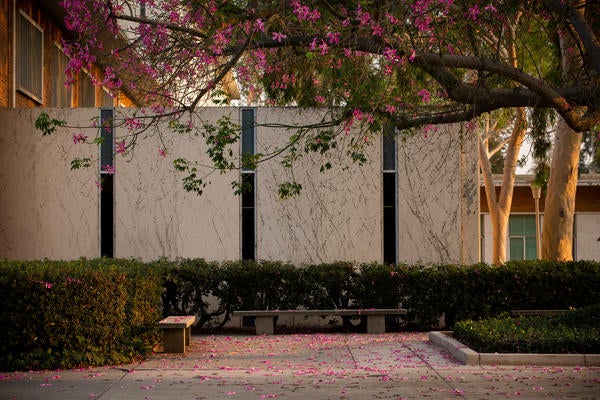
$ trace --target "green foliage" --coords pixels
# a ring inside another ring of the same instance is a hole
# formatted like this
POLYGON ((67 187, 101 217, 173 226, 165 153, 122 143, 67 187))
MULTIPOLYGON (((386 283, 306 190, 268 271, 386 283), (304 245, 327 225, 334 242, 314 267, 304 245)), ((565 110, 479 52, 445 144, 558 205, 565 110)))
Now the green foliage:
POLYGON ((62 120, 58 120, 50 117, 46 112, 42 112, 35 121, 34 125, 36 129, 42 131, 42 136, 48 136, 56 132, 57 127, 62 127, 67 125, 66 121, 62 120))
POLYGON ((567 314, 558 316, 514 317, 504 315, 475 322, 471 320, 458 322, 454 327, 454 336, 460 341, 479 352, 530 353, 600 353, 600 305, 596 304, 582 309, 569 311, 567 314))
POLYGON ((554 125, 556 118, 556 113, 549 109, 534 108, 531 114, 531 131, 533 142, 533 157, 535 161, 535 176, 534 181, 539 187, 546 188, 550 172, 550 150, 552 144, 548 128, 554 125))
POLYGON ((91 160, 88 156, 83 158, 75 158, 71 161, 71 165, 70 170, 75 170, 83 168, 89 168, 91 165, 91 160))
POLYGON ((596 130, 591 130, 583 133, 582 142, 582 146, 580 155, 578 172, 579 174, 594 173, 600 173, 600 129, 596 130))
POLYGON ((124 363, 146 355, 156 343, 155 325, 160 313, 160 283, 159 276, 139 262, 122 260, 83 260, 68 262, 37 261, 27 262, 0 262, 0 295, 4 301, 0 314, 0 322, 5 332, 0 338, 0 368, 6 370, 59 368, 124 363))
POLYGON ((302 189, 302 185, 296 182, 284 182, 278 186, 278 192, 280 199, 288 199, 297 195, 299 195, 302 189))
POLYGON ((206 151, 208 155, 213 163, 215 168, 222 172, 229 170, 238 168, 231 160, 234 155, 233 149, 231 145, 236 144, 240 136, 240 127, 232 122, 229 117, 222 117, 214 124, 205 123, 203 135, 208 147, 206 151))
POLYGON ((476 320, 497 315, 512 309, 565 309, 590 305, 600 294, 600 263, 584 261, 562 263, 543 261, 527 261, 511 262, 501 266, 478 264, 467 266, 450 265, 416 266, 401 265, 397 266, 343 262, 295 267, 290 265, 263 261, 211 263, 195 260, 180 260, 164 274, 166 290, 162 296, 166 314, 200 314, 201 326, 223 325, 235 309, 287 309, 306 308, 310 309, 355 308, 406 308, 408 312, 403 324, 404 329, 419 330, 437 327, 442 316, 449 327, 459 320, 471 319, 476 320))
MULTIPOLYGON (((199 328, 223 327, 235 310, 264 309, 407 308, 408 314, 398 326, 408 330, 426 330, 437 326, 444 315, 447 327, 457 326, 456 321, 495 317, 512 309, 564 309, 585 307, 596 302, 600 294, 600 263, 591 261, 566 262, 528 261, 511 262, 500 266, 481 264, 468 266, 446 265, 388 265, 341 262, 300 266, 268 261, 243 261, 207 262, 201 259, 160 260, 146 264, 133 260, 82 260, 67 262, 43 261, 18 262, 0 261, 0 294, 4 302, 0 312, 0 322, 5 332, 0 338, 0 369, 70 368, 78 366, 123 363, 146 355, 157 342, 156 321, 163 315, 197 315, 199 328)), ((588 325, 598 330, 598 307, 563 317, 565 325, 588 325)), ((582 336, 596 342, 584 332, 573 333, 562 328, 557 331, 567 337, 582 336)), ((344 318, 344 325, 349 329, 349 318, 344 318)), ((519 346, 529 349, 530 341, 519 346)))
POLYGON ((185 173, 186 175, 182 179, 184 189, 189 192, 194 192, 200 196, 203 192, 204 188, 206 187, 206 183, 203 178, 198 176, 199 172, 196 166, 192 165, 188 160, 182 158, 178 158, 173 160, 173 164, 176 171, 185 173))

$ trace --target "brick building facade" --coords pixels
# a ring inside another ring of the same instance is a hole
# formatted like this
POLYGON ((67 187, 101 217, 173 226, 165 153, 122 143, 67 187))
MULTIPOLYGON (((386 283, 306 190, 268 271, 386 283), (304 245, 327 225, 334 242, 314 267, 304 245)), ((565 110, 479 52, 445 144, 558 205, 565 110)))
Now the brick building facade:
POLYGON ((64 12, 56 0, 0 0, 0 107, 12 108, 35 107, 55 107, 66 108, 73 107, 132 106, 140 103, 121 93, 110 93, 102 85, 93 85, 93 79, 103 81, 100 68, 95 67, 90 71, 82 72, 73 86, 69 88, 64 86, 65 78, 64 72, 68 59, 62 50, 61 42, 69 37, 63 22, 64 12))

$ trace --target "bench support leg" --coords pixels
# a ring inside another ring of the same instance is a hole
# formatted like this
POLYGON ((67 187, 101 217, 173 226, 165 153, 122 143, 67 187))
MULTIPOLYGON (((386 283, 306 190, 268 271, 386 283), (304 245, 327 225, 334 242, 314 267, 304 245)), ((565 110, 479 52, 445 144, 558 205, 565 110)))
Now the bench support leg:
POLYGON ((372 334, 376 334, 385 333, 385 315, 367 315, 367 333, 372 334))
POLYGON ((274 334, 275 317, 271 316, 256 316, 255 320, 256 334, 258 335, 263 334, 267 334, 271 335, 274 334))
POLYGON ((189 340, 190 328, 181 328, 177 329, 163 329, 164 333, 163 350, 166 353, 185 353, 186 343, 189 344, 189 340))
POLYGON ((191 339, 191 326, 190 326, 186 328, 185 329, 185 345, 188 346, 190 345, 191 339))

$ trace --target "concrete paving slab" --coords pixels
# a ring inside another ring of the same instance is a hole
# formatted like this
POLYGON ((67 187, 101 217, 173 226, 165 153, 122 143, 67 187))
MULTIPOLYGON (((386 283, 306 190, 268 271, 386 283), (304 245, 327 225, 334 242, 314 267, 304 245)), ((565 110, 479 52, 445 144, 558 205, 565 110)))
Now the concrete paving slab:
POLYGON ((58 371, 0 373, 0 399, 63 399, 67 400, 74 399, 87 399, 100 397, 127 375, 127 371, 116 368, 97 368, 89 369, 58 371))
POLYGON ((79 370, 11 373, 0 374, 0 400, 45 399, 53 400, 64 399, 141 400, 266 399, 273 398, 306 400, 341 399, 443 399, 456 398, 477 399, 509 397, 523 399, 552 398, 600 399, 600 368, 574 367, 525 367, 465 366, 426 339, 428 334, 394 334, 377 335, 290 335, 268 336, 194 336, 188 353, 181 355, 156 354, 143 363, 115 368, 102 368, 79 370))

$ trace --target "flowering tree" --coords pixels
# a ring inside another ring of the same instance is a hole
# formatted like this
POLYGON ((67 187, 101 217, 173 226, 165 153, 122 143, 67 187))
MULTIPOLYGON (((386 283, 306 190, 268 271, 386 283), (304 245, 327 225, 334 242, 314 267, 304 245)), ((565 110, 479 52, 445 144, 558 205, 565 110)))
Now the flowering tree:
MULTIPOLYGON (((318 128, 332 128, 328 135, 302 130, 290 141, 308 140, 312 145, 305 148, 320 152, 353 125, 363 126, 365 135, 381 132, 383 124, 392 124, 400 131, 415 128, 434 130, 436 124, 463 123, 466 130, 476 129, 478 117, 498 110, 517 109, 515 127, 518 131, 526 119, 523 108, 550 109, 559 116, 545 214, 543 254, 546 259, 570 259, 570 244, 581 132, 598 129, 600 118, 599 84, 600 68, 600 46, 593 27, 597 26, 600 10, 597 2, 578 0, 484 0, 340 0, 270 0, 63 0, 67 27, 75 33, 75 41, 64 44, 71 59, 66 73, 73 79, 81 68, 96 64, 106 65, 103 84, 112 90, 141 93, 160 116, 173 118, 195 110, 209 95, 222 100, 218 87, 228 76, 235 75, 247 101, 332 108, 318 128), (145 8, 145 15, 136 12, 139 3, 145 8)), ((213 148, 221 169, 238 167, 240 163, 223 162, 224 147, 213 148)), ((219 138, 232 141, 238 137, 228 133, 219 138)), ((120 151, 126 151, 133 142, 119 144, 120 151)), ((356 150, 351 156, 361 162, 362 154, 356 150)), ((242 157, 241 163, 260 161, 242 157)), ((189 166, 183 162, 178 168, 184 170, 189 166)))

